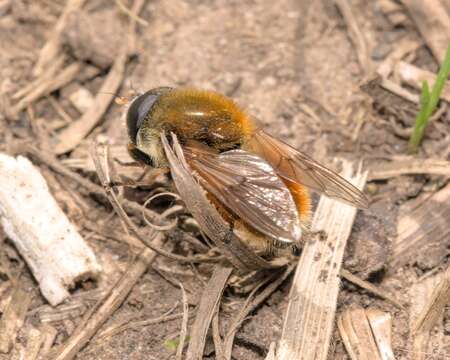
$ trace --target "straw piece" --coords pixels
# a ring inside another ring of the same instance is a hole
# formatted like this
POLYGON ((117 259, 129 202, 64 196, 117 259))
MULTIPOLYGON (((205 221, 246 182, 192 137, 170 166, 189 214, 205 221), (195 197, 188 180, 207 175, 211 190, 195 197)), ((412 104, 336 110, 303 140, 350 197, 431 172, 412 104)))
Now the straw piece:
POLYGON ((337 324, 345 347, 349 355, 352 360, 382 360, 372 333, 371 328, 364 309, 358 308, 359 309, 345 310, 338 318, 337 324))
MULTIPOLYGON (((325 197, 321 197, 312 224, 312 232, 319 232, 305 244, 296 272, 293 283, 281 338, 277 353, 277 359, 288 360, 304 359, 325 360, 327 357, 333 329, 337 299, 340 283, 339 274, 346 243, 350 233, 356 213, 356 208, 325 197)), ((344 161, 342 175, 360 188, 364 186, 368 172, 358 171, 356 175, 352 176, 352 164, 344 161)))

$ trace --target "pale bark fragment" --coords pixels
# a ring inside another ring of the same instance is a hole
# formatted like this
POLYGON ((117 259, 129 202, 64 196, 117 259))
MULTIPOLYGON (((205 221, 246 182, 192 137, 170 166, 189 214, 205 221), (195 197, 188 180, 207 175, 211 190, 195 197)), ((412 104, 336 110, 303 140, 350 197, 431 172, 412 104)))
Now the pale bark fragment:
POLYGON ((86 278, 94 278, 100 270, 100 266, 97 262, 95 255, 60 208, 50 193, 46 182, 37 168, 33 166, 29 160, 20 156, 16 158, 4 154, 0 154, 0 217, 0 222, 5 231, 27 263, 39 284, 41 292, 51 305, 56 305, 62 302, 70 295, 67 289, 74 286, 77 281, 86 278))

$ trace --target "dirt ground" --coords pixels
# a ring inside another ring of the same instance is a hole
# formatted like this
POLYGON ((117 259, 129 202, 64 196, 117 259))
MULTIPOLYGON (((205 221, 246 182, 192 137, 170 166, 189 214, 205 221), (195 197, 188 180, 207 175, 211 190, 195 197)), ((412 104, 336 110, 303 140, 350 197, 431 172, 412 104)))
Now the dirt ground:
MULTIPOLYGON (((438 65, 405 10, 399 4, 402 17, 396 22, 386 14, 381 1, 348 1, 366 43, 369 68, 363 68, 343 17, 333 2, 304 0, 256 1, 163 1, 145 1, 139 16, 146 24, 137 23, 135 50, 126 63, 124 79, 118 94, 127 94, 131 88, 141 91, 160 86, 192 86, 219 91, 233 98, 264 124, 268 130, 324 164, 334 168, 334 159, 343 157, 354 161, 363 160, 363 166, 368 169, 384 160, 406 155, 408 139, 405 135, 412 126, 418 106, 380 89, 362 90, 374 71, 405 37, 418 44, 408 62, 435 73, 438 65)), ((65 66, 80 61, 82 69, 70 82, 40 97, 12 116, 10 110, 19 100, 12 96, 33 80, 33 67, 65 5, 64 1, 34 0, 0 1, 0 88, 2 111, 0 115, 0 151, 16 154, 19 141, 28 141, 46 153, 52 153, 61 130, 82 114, 69 99, 82 87, 95 97, 125 43, 130 41, 128 30, 129 17, 115 1, 91 0, 68 21, 57 56, 63 52, 65 66)), ((448 237, 435 252, 423 248, 417 261, 404 263, 393 271, 390 264, 393 242, 397 235, 397 222, 407 202, 433 194, 447 184, 448 178, 441 175, 399 175, 386 180, 370 181, 365 190, 371 201, 370 209, 358 213, 343 265, 346 269, 388 291, 405 304, 414 300, 410 291, 418 281, 448 267, 448 237)), ((110 206, 98 196, 92 194, 31 156, 46 178, 59 204, 77 226, 105 267, 105 273, 98 282, 81 284, 74 292, 79 295, 88 292, 93 296, 83 298, 83 305, 61 319, 46 324, 58 330, 54 345, 64 344, 81 319, 81 315, 101 297, 95 288, 106 289, 120 276, 130 259, 130 249, 123 240, 124 230, 110 206)), ((101 329, 129 320, 154 319, 175 307, 174 314, 182 311, 181 294, 176 282, 181 281, 187 290, 190 304, 197 305, 203 287, 211 273, 211 267, 204 264, 195 268, 159 256, 150 269, 140 279, 124 302, 101 329)), ((181 323, 179 319, 127 330, 106 338, 95 337, 77 354, 76 359, 175 359, 173 344, 179 336, 181 323)), ((247 320, 237 334, 233 351, 234 359, 265 359, 270 343, 280 338, 291 282, 290 278, 247 320)), ((92 131, 70 151, 57 156, 58 161, 89 180, 99 184, 88 157, 89 143, 96 138, 108 139, 113 149, 124 154, 127 137, 123 119, 124 107, 113 103, 92 131)), ((390 313, 393 318, 392 345, 397 359, 414 359, 409 330, 409 313, 344 280, 340 291, 337 312, 354 307, 374 307, 390 313)), ((450 160, 450 112, 445 108, 429 127, 417 157, 450 160)), ((29 270, 25 265, 20 279, 33 296, 25 324, 39 327, 44 313, 50 310, 29 270)), ((449 311, 441 324, 442 332, 436 336, 427 359, 450 359, 449 311)), ((0 229, 0 263, 16 273, 24 262, 0 229)), ((221 326, 225 329, 232 315, 239 310, 246 297, 228 290, 223 300, 221 326)), ((349 359, 336 328, 329 359, 349 359)), ((24 329, 18 333, 17 347, 9 354, 0 354, 0 360, 19 358, 19 349, 28 343, 24 329)), ((192 250, 188 245, 167 241, 166 249, 188 255, 192 250)), ((125 190, 124 197, 141 200, 151 189, 125 190)), ((208 339, 204 358, 215 359, 213 342, 208 339)), ((0 283, 9 280, 0 266, 0 283)))

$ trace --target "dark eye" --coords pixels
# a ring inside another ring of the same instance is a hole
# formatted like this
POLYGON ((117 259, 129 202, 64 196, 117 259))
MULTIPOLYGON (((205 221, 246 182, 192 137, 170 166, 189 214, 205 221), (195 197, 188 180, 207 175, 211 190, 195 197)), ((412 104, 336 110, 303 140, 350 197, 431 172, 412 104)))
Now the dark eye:
POLYGON ((127 117, 127 123, 128 133, 131 140, 135 142, 138 130, 140 129, 144 120, 148 114, 156 100, 158 99, 159 95, 156 94, 151 90, 139 96, 133 101, 128 110, 127 117))

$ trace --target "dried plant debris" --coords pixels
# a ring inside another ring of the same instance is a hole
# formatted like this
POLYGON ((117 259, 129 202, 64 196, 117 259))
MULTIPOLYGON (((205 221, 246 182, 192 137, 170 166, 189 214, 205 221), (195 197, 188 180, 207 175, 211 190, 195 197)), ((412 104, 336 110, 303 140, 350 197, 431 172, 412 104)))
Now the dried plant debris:
POLYGON ((416 321, 413 329, 415 334, 425 332, 429 332, 438 322, 442 318, 445 308, 450 302, 450 265, 444 275, 443 273, 442 279, 436 286, 427 303, 423 310, 419 315, 416 321))
MULTIPOLYGON (((277 359, 292 360, 300 358, 305 359, 327 359, 333 329, 337 299, 340 283, 339 273, 347 240, 350 234, 357 209, 321 196, 313 221, 311 230, 316 234, 304 246, 300 260, 298 264, 291 291, 282 334, 277 351, 277 359)), ((364 186, 368 172, 357 171, 356 175, 352 176, 353 169, 351 163, 344 161, 342 176, 348 179, 360 188, 364 186)))
POLYGON ((425 41, 438 62, 442 62, 444 58, 447 47, 450 42, 450 16, 447 12, 441 0, 429 0, 425 1, 417 0, 401 0, 408 10, 414 22, 425 41))
POLYGON ((450 221, 450 184, 432 195, 423 195, 416 199, 408 201, 401 206, 397 226, 397 236, 392 245, 392 252, 389 262, 389 270, 394 271, 406 264, 412 264, 416 263, 425 269, 434 267, 442 261, 446 255, 446 250, 450 243, 450 228, 448 225, 450 221))
POLYGON ((100 271, 100 267, 93 252, 64 214, 50 193, 46 182, 37 168, 33 166, 29 160, 20 156, 16 158, 6 155, 0 154, 0 214, 2 226, 21 254, 25 259, 39 284, 43 296, 53 305, 59 304, 70 295, 67 289, 74 286, 77 281, 87 278, 95 278, 100 271))
MULTIPOLYGON (((437 78, 436 74, 426 70, 421 69, 415 66, 403 61, 399 61, 395 67, 395 72, 401 81, 409 85, 414 87, 419 90, 421 90, 424 82, 425 81, 432 87, 435 82, 437 78)), ((450 103, 450 84, 447 82, 443 87, 440 94, 440 98, 450 103)))
POLYGON ((410 315, 410 335, 412 339, 412 348, 408 352, 411 360, 424 360, 435 357, 437 359, 446 359, 450 354, 448 345, 450 341, 450 336, 444 334, 442 309, 436 309, 435 306, 441 307, 441 302, 436 303, 436 294, 442 300, 442 295, 448 294, 448 278, 444 279, 449 273, 445 274, 439 273, 428 277, 418 282, 411 287, 409 294, 411 300, 410 315), (441 310, 436 312, 432 312, 435 316, 429 317, 430 313, 430 309, 441 310), (434 331, 430 331, 432 327, 434 331))
POLYGON ((0 320, 0 353, 9 353, 14 346, 17 334, 19 330, 22 326, 29 307, 31 302, 31 296, 28 291, 22 288, 19 282, 16 280, 17 282, 13 291, 10 295, 8 304, 0 320))
POLYGON ((415 157, 404 156, 393 159, 390 161, 381 161, 371 166, 369 170, 368 180, 383 180, 396 177, 403 175, 414 175, 418 174, 435 175, 440 175, 450 177, 450 161, 438 159, 419 159, 415 157))
POLYGON ((390 314, 377 309, 368 309, 357 308, 346 310, 339 315, 337 323, 341 337, 349 355, 352 360, 395 360, 391 344, 392 330, 392 319, 390 314))

